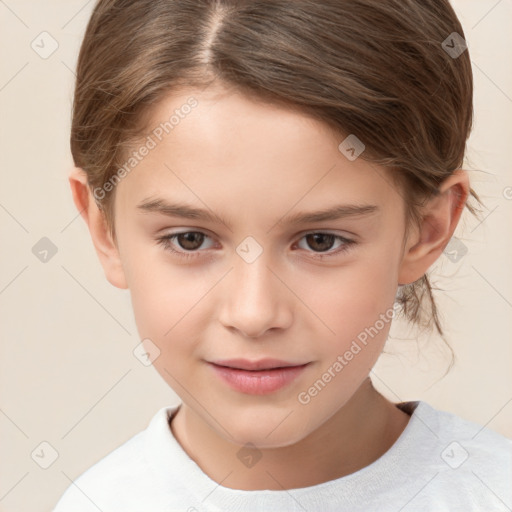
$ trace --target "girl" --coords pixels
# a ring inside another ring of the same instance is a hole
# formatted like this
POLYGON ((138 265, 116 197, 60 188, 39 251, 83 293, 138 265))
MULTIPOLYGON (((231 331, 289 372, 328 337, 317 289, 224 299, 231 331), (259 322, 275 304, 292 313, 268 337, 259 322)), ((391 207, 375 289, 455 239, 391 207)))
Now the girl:
POLYGON ((397 312, 419 325, 426 322, 442 333, 427 273, 449 242, 465 206, 474 211, 467 199, 479 200, 461 166, 472 123, 472 71, 462 28, 448 0, 100 0, 93 11, 79 55, 71 138, 75 168, 69 177, 74 200, 88 226, 107 279, 116 287, 130 290, 141 346, 136 355, 154 368, 182 399, 180 406, 161 408, 146 428, 81 475, 60 500, 54 512, 111 511, 474 511, 511 509, 511 440, 420 401, 392 403, 374 389, 370 377, 397 312))

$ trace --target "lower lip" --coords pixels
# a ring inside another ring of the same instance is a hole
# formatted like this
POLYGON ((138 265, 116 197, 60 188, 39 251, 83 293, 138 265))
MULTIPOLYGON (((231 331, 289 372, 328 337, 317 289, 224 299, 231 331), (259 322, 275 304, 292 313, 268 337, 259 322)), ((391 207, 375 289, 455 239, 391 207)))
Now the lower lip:
POLYGON ((225 381, 229 386, 238 391, 246 394, 261 395, 272 393, 286 386, 299 376, 305 369, 308 364, 300 366, 286 367, 267 370, 250 371, 225 367, 209 363, 219 377, 225 381))

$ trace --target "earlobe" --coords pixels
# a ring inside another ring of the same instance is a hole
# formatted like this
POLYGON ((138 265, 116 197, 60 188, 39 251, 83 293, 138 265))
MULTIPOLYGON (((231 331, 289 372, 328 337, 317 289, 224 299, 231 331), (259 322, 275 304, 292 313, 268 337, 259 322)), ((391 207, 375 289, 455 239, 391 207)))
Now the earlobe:
POLYGON ((86 173, 81 168, 73 168, 69 174, 68 178, 75 206, 86 223, 89 229, 93 243, 107 279, 113 285, 122 289, 127 289, 128 287, 118 248, 109 231, 104 212, 98 206, 89 186, 86 173))
POLYGON ((432 197, 423 208, 421 225, 412 239, 407 242, 399 273, 399 284, 410 284, 421 278, 440 256, 453 235, 459 221, 467 199, 469 195, 469 180, 466 170, 458 169, 440 184, 439 193, 432 197))

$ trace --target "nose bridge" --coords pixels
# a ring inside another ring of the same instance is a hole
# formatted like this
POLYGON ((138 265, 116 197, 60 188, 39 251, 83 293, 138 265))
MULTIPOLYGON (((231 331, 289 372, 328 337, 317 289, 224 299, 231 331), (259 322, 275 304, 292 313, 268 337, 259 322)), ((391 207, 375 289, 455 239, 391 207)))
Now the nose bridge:
POLYGON ((270 270, 272 265, 271 258, 271 251, 265 248, 252 237, 247 237, 236 249, 236 255, 234 256, 233 283, 234 292, 240 305, 246 303, 255 305, 262 302, 258 305, 262 306, 269 303, 276 294, 274 289, 278 281, 270 270))
POLYGON ((251 295, 253 299, 262 295, 267 295, 270 290, 275 284, 271 282, 276 279, 268 267, 272 267, 267 254, 262 253, 253 261, 248 261, 239 256, 235 258, 233 273, 234 288, 240 290, 241 297, 251 295))
POLYGON ((271 251, 267 250, 252 237, 247 237, 236 249, 237 254, 233 254, 233 269, 227 282, 227 289, 222 301, 221 321, 227 327, 234 327, 248 336, 259 336, 267 330, 274 327, 283 327, 288 309, 284 303, 283 286, 272 270, 271 251))

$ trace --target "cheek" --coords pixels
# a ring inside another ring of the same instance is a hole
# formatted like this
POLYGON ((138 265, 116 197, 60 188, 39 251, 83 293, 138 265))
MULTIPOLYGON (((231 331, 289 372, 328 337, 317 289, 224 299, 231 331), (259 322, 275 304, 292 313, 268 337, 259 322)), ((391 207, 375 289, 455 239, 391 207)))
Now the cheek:
POLYGON ((197 320, 197 310, 202 306, 195 294, 184 282, 173 280, 169 282, 160 275, 154 275, 158 269, 154 268, 141 275, 140 279, 134 281, 131 291, 133 310, 138 332, 141 339, 150 339, 152 351, 147 349, 149 353, 154 353, 158 356, 152 360, 152 365, 168 385, 178 393, 180 392, 180 383, 187 381, 193 373, 194 351, 201 341, 200 336, 204 330, 196 320, 192 325, 190 319, 197 320))
POLYGON ((307 422, 306 430, 315 428, 325 420, 333 411, 342 406, 349 400, 367 377, 382 352, 394 314, 393 306, 396 289, 393 285, 394 272, 390 270, 392 263, 392 259, 376 258, 373 265, 369 265, 367 259, 364 263, 351 265, 338 274, 337 278, 329 279, 316 293, 309 296, 314 303, 312 307, 322 312, 322 319, 332 332, 324 330, 325 334, 317 338, 316 353, 320 363, 311 377, 300 390, 301 394, 296 397, 302 411, 307 412, 307 422))
POLYGON ((348 265, 329 272, 301 275, 301 284, 297 284, 298 295, 305 298, 305 302, 319 320, 317 332, 321 333, 319 329, 325 334, 321 335, 328 343, 330 339, 336 340, 339 348, 348 343, 367 327, 371 326, 392 307, 396 292, 397 278, 396 265, 392 254, 379 253, 378 257, 366 258, 357 261, 353 261, 348 265))
POLYGON ((187 270, 184 265, 179 265, 168 257, 164 248, 145 234, 136 234, 123 237, 120 249, 123 266, 130 292, 136 322, 139 328, 140 335, 149 337, 149 333, 161 339, 187 312, 198 299, 198 295, 201 293, 200 282, 193 271, 187 270))
POLYGON ((177 271, 171 272, 172 266, 164 266, 156 258, 152 257, 149 251, 142 251, 134 245, 133 249, 126 250, 127 256, 124 260, 125 272, 127 276, 133 310, 139 333, 142 338, 151 338, 156 344, 161 345, 166 333, 186 314, 187 296, 191 287, 184 286, 177 271))
MULTIPOLYGON (((209 292, 219 277, 217 272, 213 275, 205 275, 200 272, 172 262, 162 254, 152 257, 146 252, 132 252, 128 263, 130 278, 129 283, 134 316, 138 332, 141 339, 149 338, 160 352, 159 357, 152 363, 167 381, 169 373, 178 377, 189 374, 188 363, 193 361, 197 348, 204 337, 214 312, 209 292)), ((169 381, 170 385, 174 386, 175 382, 169 381)))
POLYGON ((135 319, 141 336, 154 336, 159 344, 164 344, 179 333, 182 329, 188 326, 188 332, 190 332, 190 318, 197 319, 196 309, 202 308, 200 300, 205 293, 204 288, 194 286, 195 280, 179 278, 177 274, 169 276, 158 272, 156 267, 143 273, 139 278, 132 281, 133 285, 130 289, 135 319))

